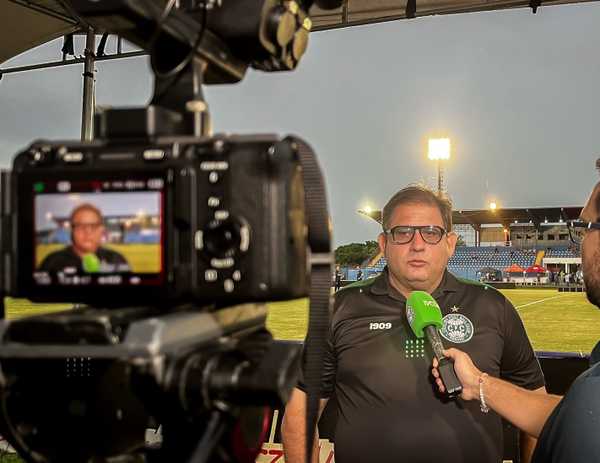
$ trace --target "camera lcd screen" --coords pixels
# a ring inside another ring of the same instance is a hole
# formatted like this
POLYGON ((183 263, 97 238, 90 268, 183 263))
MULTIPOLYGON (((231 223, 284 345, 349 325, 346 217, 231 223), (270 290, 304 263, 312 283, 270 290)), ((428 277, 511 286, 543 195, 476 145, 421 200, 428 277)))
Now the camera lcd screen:
POLYGON ((149 286, 160 286, 164 280, 164 180, 158 177, 141 179, 65 180, 38 181, 33 184, 33 251, 33 283, 39 287, 48 286, 149 286))

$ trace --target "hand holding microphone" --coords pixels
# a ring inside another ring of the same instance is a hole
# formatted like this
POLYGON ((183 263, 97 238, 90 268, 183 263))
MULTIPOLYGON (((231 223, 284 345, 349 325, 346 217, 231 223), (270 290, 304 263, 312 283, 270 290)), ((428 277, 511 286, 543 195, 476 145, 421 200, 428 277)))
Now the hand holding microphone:
POLYGON ((461 394, 462 390, 462 386, 454 370, 454 365, 453 360, 444 355, 444 347, 438 331, 442 326, 442 318, 439 306, 433 297, 429 294, 423 291, 413 291, 408 298, 406 305, 406 312, 408 321, 411 328, 417 338, 426 338, 431 346, 438 361, 437 369, 445 390, 448 397, 453 398, 461 394))
MULTIPOLYGON (((454 363, 454 370, 459 380, 463 387, 460 397, 465 400, 480 400, 479 380, 483 374, 474 364, 469 355, 455 348, 451 348, 443 351, 446 358, 451 359, 454 363)), ((439 390, 443 393, 445 392, 445 387, 440 377, 439 364, 438 360, 433 358, 432 372, 439 390)))

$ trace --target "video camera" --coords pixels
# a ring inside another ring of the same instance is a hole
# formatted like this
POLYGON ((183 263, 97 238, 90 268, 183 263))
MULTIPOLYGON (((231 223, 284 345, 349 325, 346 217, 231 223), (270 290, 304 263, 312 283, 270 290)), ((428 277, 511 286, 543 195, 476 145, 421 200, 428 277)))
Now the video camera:
MULTIPOLYGON (((175 461, 254 461, 264 439, 269 409, 281 407, 295 383, 301 354, 298 345, 274 342, 265 327, 266 301, 311 296, 306 379, 310 391, 317 391, 323 339, 327 329, 331 270, 330 233, 323 180, 312 149, 298 137, 212 135, 207 106, 202 95, 202 83, 232 83, 241 79, 249 66, 268 71, 293 70, 304 53, 311 25, 308 11, 312 3, 283 0, 70 0, 70 6, 94 31, 116 33, 148 51, 156 78, 154 95, 148 108, 111 109, 96 114, 96 140, 87 143, 37 141, 15 157, 12 171, 0 175, 0 269, 2 294, 44 302, 66 301, 86 305, 67 311, 0 323, 0 433, 28 462, 175 461), (145 444, 145 429, 158 425, 162 428, 162 444, 152 447, 145 444)), ((308 427, 316 423, 317 398, 309 400, 308 427)), ((320 7, 336 7, 336 2, 321 2, 320 7)))
POLYGON ((11 295, 42 301, 69 301, 108 306, 156 304, 171 305, 184 302, 228 304, 242 302, 289 299, 306 295, 307 289, 305 217, 302 174, 293 139, 281 140, 272 136, 234 136, 196 139, 182 136, 171 139, 159 138, 143 143, 97 141, 92 143, 36 143, 15 158, 12 176, 12 211, 7 215, 15 221, 15 250, 5 274, 11 281, 11 295))

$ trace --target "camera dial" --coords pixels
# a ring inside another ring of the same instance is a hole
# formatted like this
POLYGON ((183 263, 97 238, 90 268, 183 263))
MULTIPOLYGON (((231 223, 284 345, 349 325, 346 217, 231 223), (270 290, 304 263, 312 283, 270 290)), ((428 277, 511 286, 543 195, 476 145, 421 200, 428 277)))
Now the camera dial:
POLYGON ((206 227, 203 233, 203 250, 208 257, 221 259, 233 257, 241 252, 246 252, 249 245, 249 231, 248 226, 245 220, 237 218, 228 217, 227 219, 221 220, 212 220, 206 227))

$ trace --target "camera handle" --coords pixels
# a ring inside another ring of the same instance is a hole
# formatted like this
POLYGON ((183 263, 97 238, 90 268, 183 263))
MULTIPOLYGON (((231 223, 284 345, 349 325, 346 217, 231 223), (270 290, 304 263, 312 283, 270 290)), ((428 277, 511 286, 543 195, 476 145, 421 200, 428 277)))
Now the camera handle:
POLYGON ((124 139, 150 139, 160 136, 167 136, 190 135, 198 137, 207 137, 212 135, 212 128, 208 106, 204 98, 202 88, 204 73, 207 67, 207 62, 195 56, 179 73, 167 77, 155 75, 154 94, 149 106, 145 107, 124 109, 122 108, 108 109, 98 112, 95 117, 95 124, 97 137, 108 141, 124 139))
POLYGON ((10 215, 11 207, 10 185, 11 175, 10 171, 4 170, 0 170, 0 321, 6 317, 5 308, 5 298, 11 285, 10 276, 6 263, 10 255, 12 239, 10 215))
POLYGON ((181 72, 171 77, 164 77, 157 74, 155 78, 154 94, 150 105, 169 109, 181 113, 184 120, 184 132, 177 135, 211 136, 212 130, 208 106, 205 100, 202 89, 204 74, 207 68, 207 62, 199 58, 193 58, 181 72))

